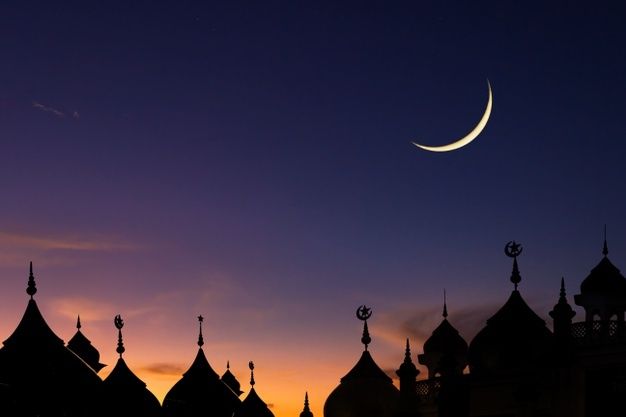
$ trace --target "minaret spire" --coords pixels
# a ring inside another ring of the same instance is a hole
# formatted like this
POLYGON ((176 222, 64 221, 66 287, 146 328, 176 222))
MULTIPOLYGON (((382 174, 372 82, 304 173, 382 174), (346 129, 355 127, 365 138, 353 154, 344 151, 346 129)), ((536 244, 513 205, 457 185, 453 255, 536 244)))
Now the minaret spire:
POLYGON ((300 417, 313 417, 313 415, 310 409, 309 405, 308 392, 305 392, 305 396, 304 403, 303 411, 300 413, 300 417))
POLYGON ((34 295, 37 291, 36 285, 33 273, 33 266, 32 261, 30 262, 29 273, 28 284, 26 292, 30 297, 32 300, 34 295))
POLYGON ((204 342, 202 332, 202 324, 204 319, 202 315, 197 316, 199 323, 199 335, 197 344, 201 349, 204 344, 204 342))
POLYGON ((82 326, 81 327, 80 315, 77 316, 77 321, 76 328, 80 330, 82 326))
POLYGON ((356 315, 358 319, 364 321, 363 334, 361 340, 365 347, 365 349, 367 352, 368 346, 371 342, 371 338, 369 334, 367 323, 367 319, 371 318, 372 313, 371 308, 366 307, 366 305, 361 305, 356 311, 356 315))
POLYGON ((606 223, 604 226, 604 238, 603 249, 602 253, 605 257, 608 255, 609 251, 608 252, 607 238, 607 234, 606 223))
POLYGON ((117 314, 114 319, 114 324, 115 326, 118 330, 118 343, 116 351, 120 356, 120 358, 122 358, 122 354, 126 351, 125 350, 123 343, 122 333, 121 329, 123 328, 124 324, 123 319, 122 321, 121 315, 117 314))
MULTIPOLYGON (((448 315, 446 299, 446 291, 444 288, 444 298, 443 311, 442 316, 445 318, 443 319, 447 319, 448 315)), ((407 338, 407 342, 408 344, 408 340, 407 338)))
POLYGON ((514 241, 509 241, 505 246, 504 251, 507 256, 513 258, 513 266, 511 275, 510 279, 514 286, 514 290, 517 291, 519 282, 521 282, 521 277, 517 262, 517 257, 522 253, 523 247, 519 244, 514 241))

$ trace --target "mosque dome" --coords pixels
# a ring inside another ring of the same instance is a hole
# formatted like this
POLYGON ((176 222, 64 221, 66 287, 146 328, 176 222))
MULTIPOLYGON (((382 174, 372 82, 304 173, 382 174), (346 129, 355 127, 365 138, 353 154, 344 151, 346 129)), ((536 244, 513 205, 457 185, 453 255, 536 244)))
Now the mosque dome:
POLYGON ((362 341, 366 347, 356 365, 340 380, 340 384, 329 395, 324 405, 324 417, 392 417, 397 407, 400 396, 399 390, 394 386, 390 377, 376 364, 367 348, 371 340, 369 334, 366 321, 371 315, 371 311, 362 305, 357 312, 357 316, 364 321, 364 329, 362 341))
POLYGON ((227 369, 223 375, 222 375, 221 379, 233 392, 239 396, 244 392, 240 390, 240 384, 239 382, 230 370, 229 361, 227 363, 227 369))
POLYGON ((81 332, 81 325, 80 316, 77 319, 77 331, 67 344, 67 347, 89 365, 94 371, 98 372, 106 365, 99 362, 100 354, 98 350, 92 345, 90 340, 81 332))
POLYGON ((274 417, 274 415, 266 404, 259 396, 254 388, 255 382, 253 372, 254 366, 252 362, 250 362, 251 376, 251 388, 248 394, 234 414, 233 417, 274 417))
MULTIPOLYGON (((468 353, 470 370, 472 374, 478 376, 488 374, 513 372, 529 368, 542 362, 551 348, 552 334, 543 321, 525 302, 517 288, 518 284, 521 280, 516 259, 514 259, 511 281, 515 284, 515 288, 507 301, 494 316, 487 320, 487 324, 474 338, 470 344, 468 353)), ((520 253, 520 249, 513 257, 520 253)))
POLYGON ((468 344, 460 335, 457 329, 452 326, 447 319, 447 307, 444 300, 443 320, 426 341, 423 347, 424 353, 419 356, 418 361, 427 367, 431 378, 437 374, 443 374, 449 371, 453 371, 458 374, 462 373, 467 363, 468 344))
POLYGON ((105 398, 106 401, 105 406, 109 411, 110 415, 122 415, 148 417, 156 417, 161 416, 161 405, 155 396, 146 388, 146 384, 131 371, 124 360, 122 355, 125 351, 122 340, 121 328, 123 324, 120 316, 116 316, 115 324, 118 329, 118 346, 117 351, 120 356, 114 368, 103 382, 105 398))
POLYGON ((626 310, 626 278, 623 276, 618 268, 614 266, 608 258, 608 249, 605 238, 603 250, 603 258, 583 281, 580 287, 580 294, 575 295, 574 299, 576 304, 584 307, 586 311, 592 315, 596 313, 603 315, 606 320, 611 314, 626 310))
MULTIPOLYGON (((166 395, 163 402, 163 408, 167 416, 205 415, 210 415, 216 417, 231 417, 234 411, 241 403, 237 395, 220 378, 210 365, 202 349, 203 343, 201 327, 198 342, 199 349, 192 364, 182 377, 170 390, 166 395)), ((200 315, 198 318, 201 326, 203 319, 200 315)))
POLYGON ((14 405, 25 415, 53 415, 74 416, 99 415, 98 405, 101 401, 102 381, 88 365, 64 345, 63 341, 51 330, 42 315, 33 296, 37 292, 31 262, 27 293, 31 296, 23 317, 17 327, 0 350, 0 381, 10 389, 14 405))

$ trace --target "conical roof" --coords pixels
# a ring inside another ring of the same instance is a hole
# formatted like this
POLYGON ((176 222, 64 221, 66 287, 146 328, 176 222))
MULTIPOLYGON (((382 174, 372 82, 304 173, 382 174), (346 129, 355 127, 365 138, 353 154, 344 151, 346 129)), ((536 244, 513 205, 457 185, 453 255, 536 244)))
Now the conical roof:
POLYGON ((397 407, 400 396, 399 390, 394 386, 390 377, 376 364, 367 348, 371 341, 365 320, 371 316, 371 311, 362 305, 357 312, 357 317, 364 321, 364 330, 362 339, 365 349, 360 358, 351 370, 340 380, 340 384, 329 395, 324 405, 324 417, 392 417, 397 407))
POLYGON ((598 264, 591 271, 589 275, 585 278, 581 284, 581 294, 596 294, 610 296, 615 296, 626 297, 626 280, 618 268, 613 265, 606 255, 604 256, 598 264))
POLYGON ((21 412, 31 415, 63 415, 72 416, 99 415, 98 405, 101 400, 102 381, 88 365, 64 345, 62 340, 52 331, 41 314, 36 302, 32 297, 36 293, 36 289, 31 267, 27 292, 32 298, 28 302, 25 312, 19 324, 0 350, 0 382, 9 385, 14 402, 21 412))
POLYGON ((90 340, 81 332, 80 316, 77 321, 77 331, 67 344, 67 347, 89 365, 96 372, 100 371, 105 365, 99 362, 100 354, 98 350, 92 345, 90 340))
POLYGON ((170 390, 164 398, 163 406, 169 415, 186 415, 190 414, 205 415, 211 415, 217 417, 231 417, 233 412, 241 402, 238 397, 220 378, 210 365, 204 353, 200 347, 192 364, 182 377, 170 390))
POLYGON ((514 290, 507 301, 494 316, 487 320, 487 325, 475 336, 469 347, 469 363, 471 372, 475 374, 498 372, 504 372, 516 369, 521 369, 535 361, 540 360, 550 346, 552 334, 543 321, 526 303, 518 290, 514 290))
POLYGON ((122 357, 120 357, 117 362, 114 368, 104 381, 104 388, 106 405, 111 412, 120 415, 151 417, 161 416, 161 405, 155 396, 146 388, 146 384, 131 371, 122 357))
POLYGON ((266 403, 260 398, 253 387, 250 390, 250 391, 244 400, 236 411, 233 417, 274 417, 274 415, 268 407, 266 403))
POLYGON ((243 393, 240 388, 240 384, 239 382, 234 375, 230 370, 229 363, 227 363, 227 368, 225 372, 222 376, 221 379, 233 392, 239 396, 243 393))

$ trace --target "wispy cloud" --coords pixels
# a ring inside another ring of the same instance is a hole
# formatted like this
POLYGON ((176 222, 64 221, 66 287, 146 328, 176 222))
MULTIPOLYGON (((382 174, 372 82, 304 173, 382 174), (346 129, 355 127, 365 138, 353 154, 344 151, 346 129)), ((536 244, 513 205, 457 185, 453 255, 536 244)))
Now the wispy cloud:
MULTIPOLYGON (((48 106, 41 103, 37 101, 33 101, 33 107, 40 110, 44 112, 50 113, 60 118, 64 118, 66 117, 66 113, 53 107, 48 106)), ((71 118, 78 119, 80 118, 80 115, 78 111, 73 111, 70 115, 71 118)))
POLYGON ((98 238, 60 237, 42 236, 4 232, 0 231, 0 247, 5 246, 46 250, 61 250, 84 251, 126 251, 140 249, 137 245, 108 238, 98 238))
POLYGON ((176 376, 180 376, 184 371, 185 373, 187 365, 176 363, 153 363, 142 367, 138 370, 145 373, 159 375, 176 376))
POLYGON ((62 316, 69 318, 73 320, 78 313, 84 321, 96 322, 97 321, 110 321, 113 316, 117 314, 123 309, 124 313, 124 317, 130 318, 149 314, 157 308, 154 306, 142 306, 131 308, 114 303, 104 302, 97 298, 83 297, 60 297, 51 300, 51 304, 55 312, 62 316))

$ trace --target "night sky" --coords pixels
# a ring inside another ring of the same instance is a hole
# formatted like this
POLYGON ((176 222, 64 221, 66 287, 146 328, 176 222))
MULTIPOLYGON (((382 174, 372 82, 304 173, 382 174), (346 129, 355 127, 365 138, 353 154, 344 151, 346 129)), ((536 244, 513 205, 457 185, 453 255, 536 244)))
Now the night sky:
POLYGON ((35 298, 50 325, 65 342, 73 335, 76 315, 80 313, 84 332, 101 351, 105 376, 115 363, 117 336, 112 317, 124 316, 125 361, 161 400, 193 359, 197 346, 197 315, 204 315, 205 353, 220 375, 228 359, 245 392, 249 391, 247 362, 254 359, 257 391, 279 417, 297 416, 307 389, 315 415, 321 417, 324 399, 361 355, 361 324, 353 314, 360 303, 373 307, 370 350, 382 369, 397 369, 403 358, 404 338, 410 337, 415 356, 440 319, 444 287, 447 291, 450 320, 468 341, 509 295, 511 262, 502 249, 509 240, 522 242, 520 291, 543 319, 557 299, 560 279, 564 275, 571 301, 589 270, 600 260, 605 223, 612 262, 626 269, 626 81, 626 6, 618 2, 413 1, 409 2, 179 1, 44 2, 4 1, 0 9, 0 339, 7 338, 25 310, 28 261, 33 261, 39 290, 35 298), (446 145, 473 129, 487 103, 487 78, 493 88, 493 111, 484 132, 468 146, 449 153, 430 153, 410 144, 446 145))

